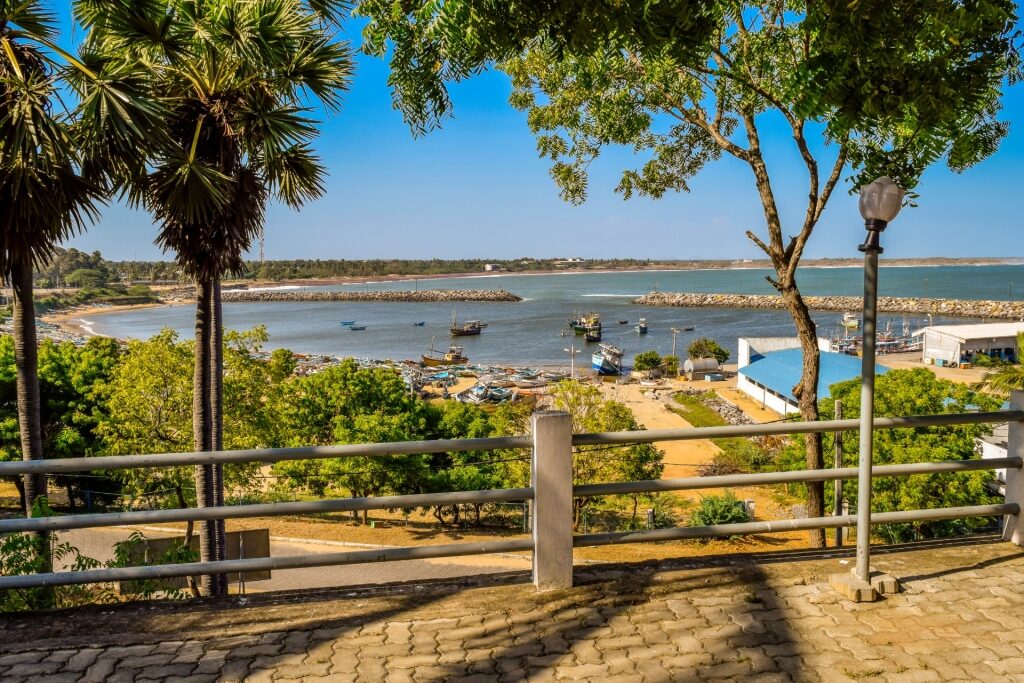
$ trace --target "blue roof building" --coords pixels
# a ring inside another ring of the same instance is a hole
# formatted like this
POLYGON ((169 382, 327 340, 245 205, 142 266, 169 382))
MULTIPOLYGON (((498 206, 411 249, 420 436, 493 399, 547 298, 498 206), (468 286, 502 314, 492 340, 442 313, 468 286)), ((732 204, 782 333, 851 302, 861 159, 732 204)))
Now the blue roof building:
MULTIPOLYGON (((802 374, 803 355, 800 348, 784 348, 761 353, 751 346, 748 353, 749 362, 738 368, 737 387, 766 406, 782 414, 798 412, 797 402, 792 392, 793 388, 799 381, 802 374)), ((829 387, 835 383, 861 377, 861 358, 822 350, 820 354, 820 371, 817 395, 821 398, 829 396, 829 387)), ((884 374, 888 368, 876 365, 876 374, 884 374)))

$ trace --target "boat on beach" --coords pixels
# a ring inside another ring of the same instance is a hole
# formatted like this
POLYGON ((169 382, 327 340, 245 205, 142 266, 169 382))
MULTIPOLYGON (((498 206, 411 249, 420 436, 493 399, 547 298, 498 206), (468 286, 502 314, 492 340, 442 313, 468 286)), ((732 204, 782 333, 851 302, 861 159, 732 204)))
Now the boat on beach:
POLYGON ((429 367, 447 366, 465 364, 468 360, 463 351, 463 347, 455 344, 451 344, 446 352, 439 352, 434 350, 432 345, 430 350, 421 356, 423 365, 429 367))
POLYGON ((623 349, 610 344, 601 343, 598 351, 592 354, 592 368, 600 375, 617 375, 621 373, 622 369, 622 360, 624 353, 623 349))

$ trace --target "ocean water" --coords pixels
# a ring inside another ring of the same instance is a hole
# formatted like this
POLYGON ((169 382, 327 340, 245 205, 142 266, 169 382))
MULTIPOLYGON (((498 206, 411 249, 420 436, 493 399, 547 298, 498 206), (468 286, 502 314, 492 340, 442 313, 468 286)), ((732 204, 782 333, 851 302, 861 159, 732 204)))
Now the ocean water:
MULTIPOLYGON (((735 354, 738 336, 794 336, 794 326, 787 312, 731 309, 647 307, 630 304, 631 299, 653 290, 690 292, 773 293, 763 269, 738 269, 537 275, 485 275, 478 277, 422 279, 413 281, 308 287, 325 290, 432 289, 505 289, 525 298, 522 303, 402 303, 343 302, 321 303, 236 303, 223 306, 227 326, 237 330, 265 324, 271 337, 267 349, 285 347, 297 352, 373 358, 416 359, 431 347, 446 349, 453 312, 459 320, 476 319, 489 323, 481 336, 459 338, 471 363, 522 365, 568 365, 570 345, 587 348, 576 361, 589 366, 589 352, 597 345, 585 345, 581 336, 563 335, 568 317, 591 310, 603 314, 604 340, 625 348, 627 361, 637 352, 654 349, 665 355, 673 351, 672 327, 695 327, 693 331, 679 333, 675 339, 680 355, 696 336, 712 337, 735 354), (640 336, 632 330, 639 317, 647 318, 650 334, 640 336), (368 329, 355 332, 339 325, 339 320, 355 320, 368 329), (412 326, 415 321, 425 321, 425 327, 412 326), (630 322, 619 326, 619 318, 630 322)), ((879 285, 881 295, 979 299, 1024 298, 1024 265, 1000 266, 882 267, 879 285)), ((169 326, 183 337, 192 336, 194 308, 188 304, 88 316, 94 332, 117 337, 146 338, 169 326)), ((858 268, 807 268, 799 273, 798 280, 805 295, 861 295, 862 271, 858 268)), ((895 331, 927 325, 922 317, 881 314, 879 328, 890 322, 895 331)), ((841 313, 819 313, 814 316, 820 335, 839 335, 841 313)), ((935 323, 964 319, 934 319, 935 323)))

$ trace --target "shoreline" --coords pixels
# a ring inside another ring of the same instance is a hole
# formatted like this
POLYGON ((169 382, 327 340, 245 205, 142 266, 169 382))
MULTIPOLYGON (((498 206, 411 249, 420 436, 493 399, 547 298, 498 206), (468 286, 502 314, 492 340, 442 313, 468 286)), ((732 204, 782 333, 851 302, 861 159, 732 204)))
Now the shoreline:
MULTIPOLYGON (((275 287, 294 286, 300 287, 357 284, 381 284, 406 281, 504 277, 542 275, 561 275, 662 272, 716 271, 772 269, 770 261, 758 259, 747 262, 709 259, 706 263, 699 261, 657 264, 646 267, 624 267, 544 269, 517 271, 483 271, 429 274, 396 274, 365 276, 348 276, 270 280, 226 281, 225 285, 249 289, 271 286, 275 287)), ((1024 265, 1024 257, 983 257, 967 259, 960 259, 941 257, 892 259, 879 266, 883 268, 932 267, 979 267, 1024 265)), ((799 268, 814 269, 863 269, 863 263, 858 259, 823 259, 809 259, 799 268)))

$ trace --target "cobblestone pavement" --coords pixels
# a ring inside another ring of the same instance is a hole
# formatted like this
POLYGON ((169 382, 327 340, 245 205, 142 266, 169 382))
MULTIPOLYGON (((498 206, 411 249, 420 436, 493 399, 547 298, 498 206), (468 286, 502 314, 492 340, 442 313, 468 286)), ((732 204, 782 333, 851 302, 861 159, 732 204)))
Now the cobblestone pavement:
POLYGON ((467 581, 256 596, 244 599, 98 607, 26 617, 0 617, 0 681, 312 681, 518 681, 583 680, 606 681, 1024 681, 1024 550, 988 539, 946 544, 927 544, 874 555, 874 565, 904 579, 905 592, 873 604, 847 604, 828 588, 827 575, 851 567, 850 555, 812 551, 753 557, 577 569, 577 588, 537 595, 522 573, 467 581))

